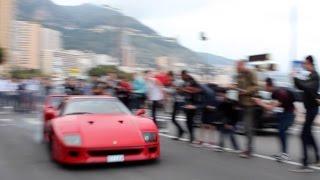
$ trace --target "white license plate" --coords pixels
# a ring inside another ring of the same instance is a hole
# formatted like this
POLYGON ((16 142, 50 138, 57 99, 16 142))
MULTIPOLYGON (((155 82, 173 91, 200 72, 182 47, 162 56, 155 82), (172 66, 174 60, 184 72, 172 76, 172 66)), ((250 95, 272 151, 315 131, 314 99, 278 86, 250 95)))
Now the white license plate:
POLYGON ((124 155, 110 155, 108 156, 107 157, 107 163, 123 162, 124 162, 124 155))

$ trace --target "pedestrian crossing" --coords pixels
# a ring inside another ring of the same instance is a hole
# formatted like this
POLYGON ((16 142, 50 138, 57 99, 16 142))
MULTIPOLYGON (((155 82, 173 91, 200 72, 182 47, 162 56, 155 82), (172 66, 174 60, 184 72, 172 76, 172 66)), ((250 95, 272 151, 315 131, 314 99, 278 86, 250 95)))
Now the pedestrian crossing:
POLYGON ((0 118, 0 127, 12 126, 23 125, 41 125, 43 124, 41 119, 37 118, 15 118, 17 119, 11 118, 0 118))
POLYGON ((12 119, 0 119, 0 122, 12 122, 12 119))

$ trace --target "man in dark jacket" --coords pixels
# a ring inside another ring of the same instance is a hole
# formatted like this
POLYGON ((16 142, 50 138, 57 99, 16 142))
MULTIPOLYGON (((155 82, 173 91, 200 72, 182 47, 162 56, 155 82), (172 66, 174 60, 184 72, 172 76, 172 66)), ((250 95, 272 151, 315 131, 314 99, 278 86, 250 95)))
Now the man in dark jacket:
POLYGON ((187 121, 186 120, 188 130, 190 135, 190 143, 193 144, 199 144, 199 142, 195 141, 194 132, 194 118, 196 115, 200 102, 200 95, 202 91, 200 86, 198 82, 190 75, 188 73, 185 69, 181 73, 182 80, 184 81, 183 88, 180 90, 184 93, 185 97, 185 101, 184 112, 185 112, 187 121))
POLYGON ((312 170, 308 168, 309 163, 308 160, 308 147, 311 146, 314 150, 316 158, 316 163, 318 166, 320 162, 319 155, 319 150, 313 135, 312 134, 312 129, 313 123, 318 113, 318 105, 317 98, 319 86, 319 76, 315 69, 313 57, 309 56, 305 58, 304 67, 309 73, 307 80, 302 80, 294 77, 294 83, 297 88, 303 91, 303 100, 306 111, 306 115, 301 136, 303 148, 303 156, 302 163, 303 165, 301 169, 295 170, 295 172, 308 172, 312 170))

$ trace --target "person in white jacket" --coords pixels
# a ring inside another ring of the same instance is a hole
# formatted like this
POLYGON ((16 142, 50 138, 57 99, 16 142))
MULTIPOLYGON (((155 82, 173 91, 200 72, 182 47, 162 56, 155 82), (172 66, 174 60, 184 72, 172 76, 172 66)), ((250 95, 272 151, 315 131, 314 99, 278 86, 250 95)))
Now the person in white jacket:
POLYGON ((157 124, 157 110, 161 102, 164 98, 164 95, 163 86, 160 81, 156 79, 150 71, 145 71, 145 78, 147 89, 147 95, 148 99, 151 103, 152 118, 155 123, 157 124))

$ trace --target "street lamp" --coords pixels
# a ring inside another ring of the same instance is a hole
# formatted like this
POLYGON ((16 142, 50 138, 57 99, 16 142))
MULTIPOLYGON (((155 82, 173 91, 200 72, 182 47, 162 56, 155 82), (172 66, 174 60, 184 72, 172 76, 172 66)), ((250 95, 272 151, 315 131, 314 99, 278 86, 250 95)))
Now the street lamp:
POLYGON ((208 39, 208 38, 204 32, 200 32, 200 39, 203 41, 207 41, 208 39))
MULTIPOLYGON (((209 39, 205 32, 200 32, 200 39, 203 43, 204 48, 205 46, 205 42, 209 40, 209 39)), ((205 60, 207 64, 207 66, 205 67, 208 67, 204 69, 207 71, 203 74, 203 77, 205 77, 205 73, 208 75, 210 70, 209 65, 210 65, 209 58, 209 54, 207 54, 205 58, 206 58, 205 60)), ((209 80, 209 79, 207 75, 207 79, 205 80, 209 80)))
POLYGON ((294 0, 293 3, 291 10, 291 31, 292 29, 291 50, 290 55, 291 60, 297 60, 298 44, 298 0, 294 0))

